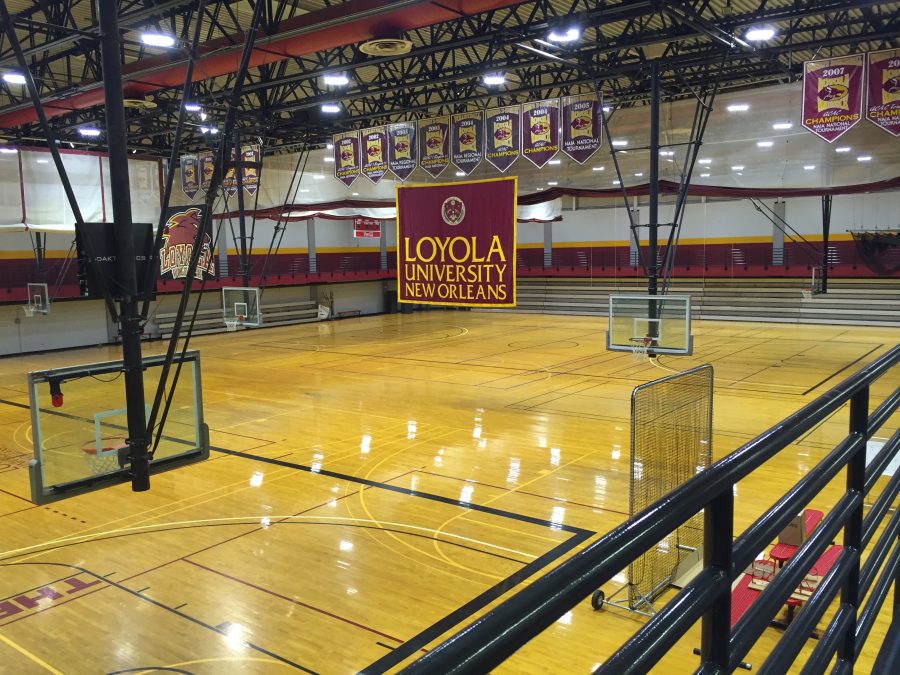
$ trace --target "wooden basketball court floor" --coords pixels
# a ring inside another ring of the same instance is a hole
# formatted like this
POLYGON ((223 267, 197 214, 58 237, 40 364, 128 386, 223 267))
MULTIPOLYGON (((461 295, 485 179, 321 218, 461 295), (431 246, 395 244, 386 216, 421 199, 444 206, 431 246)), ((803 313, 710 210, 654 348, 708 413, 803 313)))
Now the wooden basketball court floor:
MULTIPOLYGON (((629 397, 633 386, 706 361, 715 366, 714 458, 723 456, 878 356, 898 341, 896 329, 696 321, 692 357, 660 357, 658 365, 604 350, 605 319, 443 311, 404 315, 389 315, 199 337, 191 342, 201 353, 205 413, 215 450, 208 461, 152 477, 152 491, 134 494, 124 485, 44 506, 30 504, 26 464, 32 452, 25 371, 119 358, 118 349, 104 347, 0 359, 0 673, 203 673, 374 672, 395 671, 541 573, 545 572, 626 518, 629 484, 629 397)), ((594 612, 586 600, 503 666, 499 672, 587 673, 644 620, 616 609, 594 612)), ((846 431, 846 410, 819 426, 737 488, 737 528, 743 529, 823 456, 846 431)), ((657 669, 665 673, 693 672, 700 630, 696 627, 657 669)), ((780 633, 772 627, 747 659, 757 666, 780 633)), ((881 617, 864 656, 870 664, 890 617, 881 617)), ((872 405, 899 384, 896 371, 875 387, 872 405)), ((811 505, 828 511, 843 476, 811 505)), ((160 342, 145 344, 145 354, 162 352, 160 342)))

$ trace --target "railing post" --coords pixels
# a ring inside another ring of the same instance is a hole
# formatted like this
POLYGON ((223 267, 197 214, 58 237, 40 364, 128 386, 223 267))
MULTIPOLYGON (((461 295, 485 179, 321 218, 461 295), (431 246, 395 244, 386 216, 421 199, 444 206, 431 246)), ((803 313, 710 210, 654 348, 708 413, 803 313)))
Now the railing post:
MULTIPOLYGON (((733 526, 734 500, 733 486, 729 486, 727 490, 714 498, 704 511, 704 567, 714 566, 721 568, 730 580, 732 576, 733 526)), ((721 595, 704 615, 702 621, 701 650, 701 658, 704 663, 713 663, 724 672, 728 671, 730 655, 731 609, 731 592, 726 592, 721 595)))
MULTIPOLYGON (((844 660, 852 666, 855 662, 857 654, 856 636, 859 600, 860 557, 851 569, 841 590, 841 603, 853 606, 851 619, 848 623, 846 633, 838 646, 838 658, 844 660)), ((850 403, 849 429, 850 435, 860 435, 867 440, 868 436, 868 423, 869 389, 868 385, 852 396, 850 403)), ((846 493, 856 492, 862 497, 865 492, 865 466, 866 454, 864 443, 847 465, 846 493)), ((859 503, 845 524, 843 544, 845 548, 851 548, 862 554, 863 499, 859 499, 859 503)))

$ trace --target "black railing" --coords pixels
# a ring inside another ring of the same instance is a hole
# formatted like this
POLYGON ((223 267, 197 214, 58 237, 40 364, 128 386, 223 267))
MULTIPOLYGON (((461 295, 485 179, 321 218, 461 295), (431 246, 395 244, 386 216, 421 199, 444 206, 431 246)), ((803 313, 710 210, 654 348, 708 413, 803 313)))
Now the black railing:
MULTIPOLYGON (((763 662, 761 672, 785 672, 832 601, 839 596, 839 606, 810 656, 803 672, 823 672, 837 653, 836 671, 850 673, 892 584, 897 586, 900 569, 900 509, 894 512, 862 566, 860 558, 900 491, 900 472, 891 479, 863 518, 863 499, 900 448, 900 430, 896 430, 867 468, 866 442, 900 406, 900 388, 896 388, 869 416, 869 386, 900 362, 900 344, 851 377, 696 476, 653 505, 640 512, 407 667, 405 673, 484 673, 490 671, 692 516, 705 509, 704 569, 595 672, 602 673, 646 673, 698 620, 702 620, 699 673, 720 673, 734 670, 842 528, 844 546, 836 562, 763 662), (770 509, 733 541, 734 485, 849 402, 849 434, 770 509), (816 495, 845 467, 847 480, 844 494, 732 629, 731 622, 731 583, 816 495)), ((894 593, 895 615, 900 622, 900 587, 894 593)))

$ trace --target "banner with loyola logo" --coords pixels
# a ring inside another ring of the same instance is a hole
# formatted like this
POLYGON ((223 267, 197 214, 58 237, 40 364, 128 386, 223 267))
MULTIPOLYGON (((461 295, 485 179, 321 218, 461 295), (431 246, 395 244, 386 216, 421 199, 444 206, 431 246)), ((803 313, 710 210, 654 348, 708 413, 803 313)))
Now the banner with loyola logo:
POLYGON ((202 237, 198 237, 202 223, 203 208, 193 206, 168 208, 166 213, 167 217, 163 232, 162 247, 159 252, 160 268, 160 278, 166 280, 177 280, 186 278, 192 254, 197 241, 201 241, 201 252, 195 274, 196 280, 215 279, 215 261, 212 252, 212 241, 209 232, 203 232, 202 237))
POLYGON ((180 162, 180 171, 182 190, 189 200, 193 200, 198 191, 200 191, 200 174, 199 159, 197 155, 181 155, 180 162))
POLYGON ((335 177, 349 187, 359 176, 361 171, 360 164, 360 146, 359 135, 358 131, 353 131, 333 135, 333 147, 335 171, 335 177))
POLYGON ((245 165, 241 167, 241 180, 244 190, 251 196, 255 195, 259 187, 260 174, 262 158, 262 151, 260 143, 241 146, 241 157, 242 161, 245 165), (255 166, 248 166, 245 164, 252 164, 255 166))
POLYGON ((522 126, 523 130, 522 139, 522 154, 540 169, 559 152, 559 99, 551 99, 523 104, 522 126))
POLYGON ((452 163, 462 172, 467 175, 473 171, 482 161, 484 144, 484 135, 483 114, 480 112, 455 114, 451 116, 451 155, 452 163))
POLYGON ((879 127, 896 137, 900 136, 900 49, 894 49, 868 53, 868 92, 866 110, 866 118, 879 127))
POLYGON ((449 116, 442 116, 418 121, 420 166, 433 177, 439 176, 450 164, 449 137, 449 116))
POLYGON ((829 143, 833 142, 856 124, 862 118, 862 110, 864 77, 864 53, 851 56, 804 62, 803 74, 802 113, 802 126, 829 143))
POLYGON ((520 152, 520 146, 521 105, 516 105, 486 110, 485 115, 486 139, 485 158, 500 171, 504 172, 518 159, 520 152))
POLYGON ((593 94, 562 97, 562 149, 564 153, 580 164, 584 163, 600 148, 602 141, 600 106, 597 97, 593 94))
POLYGON ((200 180, 200 190, 208 193, 215 168, 215 158, 212 152, 207 152, 199 154, 200 180))
POLYGON ((487 307, 511 307, 516 305, 516 285, 515 268, 517 180, 512 177, 418 186, 401 186, 397 187, 398 299, 402 303, 487 307))
POLYGON ((405 122, 388 125, 388 167, 400 181, 405 181, 416 168, 418 156, 417 152, 416 131, 417 126, 415 122, 405 122))
POLYGON ((236 194, 238 189, 237 184, 237 180, 235 166, 235 159, 236 155, 234 146, 231 146, 229 155, 230 159, 227 165, 228 167, 222 180, 222 188, 226 193, 228 198, 233 198, 236 194))
POLYGON ((362 155, 363 163, 361 171, 373 184, 377 184, 388 171, 387 152, 387 135, 385 127, 375 127, 362 130, 361 134, 362 142, 362 155))

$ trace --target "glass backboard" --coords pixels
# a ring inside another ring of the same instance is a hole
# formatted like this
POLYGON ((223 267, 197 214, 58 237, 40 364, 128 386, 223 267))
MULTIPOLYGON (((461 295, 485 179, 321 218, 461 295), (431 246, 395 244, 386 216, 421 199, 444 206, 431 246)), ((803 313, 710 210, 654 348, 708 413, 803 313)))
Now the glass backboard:
POLYGON ((636 347, 645 347, 653 354, 679 354, 686 355, 692 353, 691 316, 690 295, 609 295, 609 329, 606 335, 608 351, 634 351, 636 347))
POLYGON ((259 296, 259 288, 251 287, 222 287, 223 303, 223 317, 226 323, 235 322, 246 327, 259 327, 261 323, 259 296))

